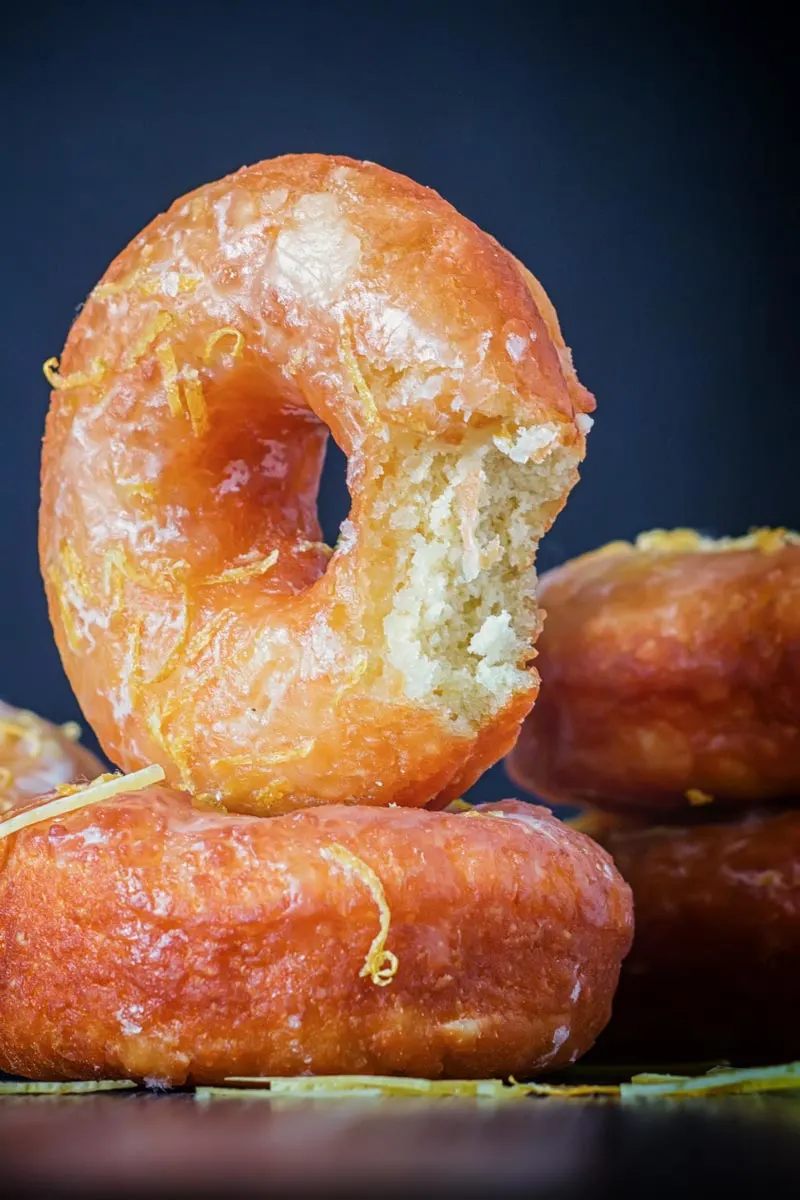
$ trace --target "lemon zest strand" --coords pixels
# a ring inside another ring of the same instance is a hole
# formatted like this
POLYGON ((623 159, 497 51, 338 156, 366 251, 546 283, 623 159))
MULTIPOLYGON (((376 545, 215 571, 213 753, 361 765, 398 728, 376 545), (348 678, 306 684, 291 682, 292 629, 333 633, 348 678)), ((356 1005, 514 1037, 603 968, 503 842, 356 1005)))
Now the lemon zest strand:
POLYGON ((384 987, 390 984, 397 971, 399 963, 395 954, 385 948, 391 921, 391 912, 381 880, 370 866, 362 859, 340 844, 334 843, 320 851, 326 861, 332 862, 350 872, 355 873, 368 889, 378 908, 379 916, 379 929, 370 946, 363 965, 359 973, 360 978, 369 977, 376 986, 384 987))
POLYGON ((255 790, 252 794, 253 798, 256 802, 269 804, 278 802, 294 791, 293 786, 290 781, 284 778, 278 778, 261 788, 255 790))
POLYGON ((711 794, 704 791, 698 788, 690 788, 685 792, 685 796, 690 805, 695 806, 703 806, 714 802, 715 797, 711 794))
POLYGON ((301 553, 313 551, 318 551, 323 553, 329 557, 333 555, 334 549, 326 543, 321 541, 310 541, 305 539, 301 539, 294 544, 293 548, 296 552, 301 553))
POLYGON ((29 1095, 33 1096, 87 1094, 111 1091, 135 1089, 138 1085, 130 1080, 98 1080, 76 1081, 11 1081, 1 1080, 0 1085, 0 1096, 29 1095))
POLYGON ((202 385, 200 378, 196 373, 183 378, 183 391, 185 404, 195 436, 202 436, 208 431, 209 423, 208 412, 202 385))
MULTIPOLYGON (((258 765, 275 765, 307 758, 311 753, 316 745, 316 738, 307 738, 294 745, 270 754, 258 756, 258 765)), ((222 768, 243 766, 247 767, 253 765, 253 756, 249 754, 240 754, 214 759, 214 768, 224 767, 222 768)))
POLYGON ((160 335, 174 323, 174 318, 166 310, 162 310, 151 320, 134 343, 128 349, 122 359, 121 366, 123 371, 130 370, 147 352, 150 347, 160 335))
POLYGON ((99 382, 106 375, 108 368, 104 361, 100 359, 94 360, 89 372, 75 372, 66 376, 59 375, 59 359, 54 356, 49 358, 43 363, 42 368, 44 375, 51 387, 57 390, 68 390, 84 386, 91 386, 99 382))
POLYGON ((89 599, 91 595, 91 590, 85 570, 70 541, 64 540, 61 544, 59 555, 65 575, 67 581, 73 584, 84 599, 89 599))
POLYGON ((164 681, 177 667, 178 661, 188 642, 191 618, 189 593, 186 585, 181 585, 183 604, 183 620, 181 632, 172 649, 156 673, 144 681, 148 685, 156 684, 164 681))
POLYGON ((380 424, 380 417, 372 394, 360 369, 356 355, 351 331, 347 325, 342 326, 340 341, 340 350, 348 374, 362 403, 368 423, 374 425, 380 424))
POLYGON ((234 344, 229 352, 233 358, 239 358, 242 353, 245 339, 241 332, 231 327, 224 327, 217 330, 211 335, 206 343, 203 353, 203 362, 208 366, 214 356, 214 350, 222 339, 233 337, 234 344))
POLYGON ((161 766, 152 765, 128 775, 109 777, 105 774, 86 786, 78 786, 78 790, 74 791, 20 812, 0 823, 0 840, 27 827, 68 814, 118 795, 134 793, 164 780, 165 772, 161 766))
POLYGON ((178 369, 173 347, 170 341, 157 346, 156 354, 161 365, 170 411, 173 417, 180 417, 183 413, 183 407, 178 380, 178 369))
POLYGON ((279 559, 279 552, 276 548, 264 558, 256 562, 238 567, 232 567, 214 576, 209 577, 203 582, 207 585, 227 584, 246 580, 267 574, 279 559))

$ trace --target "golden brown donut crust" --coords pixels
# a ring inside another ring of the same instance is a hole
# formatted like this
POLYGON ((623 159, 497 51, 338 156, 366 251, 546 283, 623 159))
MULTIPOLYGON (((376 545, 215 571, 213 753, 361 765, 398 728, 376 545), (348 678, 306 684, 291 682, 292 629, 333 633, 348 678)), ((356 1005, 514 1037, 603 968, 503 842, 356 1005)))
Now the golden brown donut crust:
POLYGON ((736 1062, 790 1061, 800 1057, 800 1030, 796 1016, 800 1010, 800 810, 756 813, 725 822, 679 827, 638 827, 627 819, 601 815, 579 825, 606 846, 633 892, 636 918, 635 942, 622 970, 611 1023, 597 1044, 596 1055, 621 1062, 650 1063, 725 1060, 736 1062))
POLYGON ((0 700, 0 816, 42 794, 77 780, 91 780, 104 769, 92 753, 78 743, 79 728, 71 723, 59 727, 28 711, 15 708, 0 700))
POLYGON ((476 1077, 545 1071, 573 1061, 590 1046, 608 1019, 619 968, 632 936, 631 895, 605 852, 544 810, 508 800, 469 815, 331 806, 271 819, 198 812, 184 801, 154 789, 26 829, 0 845, 0 1070, 46 1079, 125 1076, 159 1083, 216 1082, 231 1074, 374 1073, 476 1077), (377 902, 364 880, 365 866, 377 875, 392 917, 384 947, 398 959, 395 976, 383 986, 359 974, 379 925, 377 902))
POLYGON ((550 802, 587 804, 616 810, 677 811, 713 798, 722 803, 743 804, 800 796, 800 538, 781 530, 760 530, 742 539, 713 542, 687 530, 642 535, 636 544, 613 543, 542 576, 539 596, 548 616, 538 646, 537 666, 544 682, 541 695, 507 763, 514 780, 550 802))
POLYGON ((171 786, 239 810, 270 814, 319 803, 444 804, 508 751, 539 682, 530 661, 539 623, 531 567, 537 540, 559 512, 577 475, 594 400, 579 383, 545 291, 507 252, 433 191, 374 164, 321 155, 291 155, 249 167, 179 199, 126 246, 92 292, 71 330, 58 370, 46 364, 53 390, 43 453, 40 552, 54 631, 70 682, 107 755, 126 772, 159 762, 171 786), (322 545, 315 501, 328 429, 347 455, 352 509, 335 550, 322 545))

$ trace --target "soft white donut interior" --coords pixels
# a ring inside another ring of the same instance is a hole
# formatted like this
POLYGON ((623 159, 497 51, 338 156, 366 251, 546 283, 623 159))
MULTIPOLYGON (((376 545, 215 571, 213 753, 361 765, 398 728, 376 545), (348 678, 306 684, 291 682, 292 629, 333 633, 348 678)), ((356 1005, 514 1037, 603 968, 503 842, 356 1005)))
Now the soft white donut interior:
POLYGON ((520 429, 514 437, 486 436, 460 447, 420 444, 384 471, 383 486, 373 514, 385 523, 396 549, 396 581, 383 622, 386 661, 401 674, 406 694, 413 700, 443 708, 451 719, 476 724, 508 703, 513 694, 531 687, 527 669, 541 620, 536 606, 534 557, 539 539, 551 523, 574 476, 580 456, 577 446, 563 447, 555 424, 520 429))

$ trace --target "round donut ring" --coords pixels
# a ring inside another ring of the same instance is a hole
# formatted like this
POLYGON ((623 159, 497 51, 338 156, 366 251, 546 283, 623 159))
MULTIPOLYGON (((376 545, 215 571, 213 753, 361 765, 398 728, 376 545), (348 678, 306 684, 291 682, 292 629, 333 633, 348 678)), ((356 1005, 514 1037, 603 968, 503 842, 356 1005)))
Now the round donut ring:
POLYGON ((778 813, 760 812, 719 823, 669 827, 640 827, 625 817, 593 816, 576 823, 608 849, 633 892, 637 927, 633 947, 622 969, 612 1020, 592 1055, 617 1062, 673 1063, 716 1060, 743 1063, 792 1061, 800 1057, 800 874, 800 810, 778 813))
POLYGON ((59 727, 26 710, 16 709, 0 700, 0 817, 45 793, 78 780, 95 778, 104 770, 98 760, 86 749, 78 744, 79 728, 72 723, 59 727))
POLYGON ((634 545, 618 541, 545 574, 538 594, 547 614, 536 663, 544 681, 542 693, 507 763, 512 779, 549 802, 595 806, 615 810, 675 812, 715 800, 722 804, 741 805, 800 796, 800 537, 782 530, 762 529, 740 539, 709 540, 689 530, 642 534, 634 545))
POLYGON ((157 219, 116 259, 73 325, 61 362, 44 364, 54 388, 44 447, 40 551, 57 643, 74 690, 107 755, 126 771, 159 762, 170 784, 211 803, 257 814, 328 802, 415 806, 454 798, 509 749, 536 695, 538 678, 530 663, 539 623, 534 597, 533 552, 576 480, 594 401, 578 382, 553 309, 539 285, 509 254, 433 192, 375 165, 314 154, 267 161, 194 192, 157 219), (333 552, 320 543, 316 498, 328 428, 347 456, 352 509, 333 552))
POLYGON ((152 789, 25 829, 0 844, 0 948, 4 985, 0 992, 0 1070, 47 1079, 125 1076, 154 1083, 217 1082, 230 1075, 364 1073, 483 1077, 536 1072, 572 1062, 590 1046, 608 1019, 621 962, 633 936, 630 893, 603 850, 541 809, 509 800, 467 814, 327 806, 269 819, 197 810, 186 799, 152 789))

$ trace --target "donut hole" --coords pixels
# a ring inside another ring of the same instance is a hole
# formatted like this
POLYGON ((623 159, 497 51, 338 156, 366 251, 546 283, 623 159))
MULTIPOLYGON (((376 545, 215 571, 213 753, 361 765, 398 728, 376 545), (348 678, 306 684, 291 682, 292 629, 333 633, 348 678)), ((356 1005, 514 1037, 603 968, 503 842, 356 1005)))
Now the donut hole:
MULTIPOLYGON (((180 541, 180 554, 196 580, 244 570, 279 553, 273 568, 245 583, 253 591, 296 594, 311 586, 323 571, 328 557, 309 552, 322 538, 318 520, 317 494, 329 431, 285 381, 269 371, 242 368, 206 382, 205 397, 210 431, 204 437, 185 436, 175 441, 160 473, 158 503, 153 506, 153 518, 173 522, 180 541)), ((165 529, 161 541, 168 542, 171 532, 165 529)))
POLYGON ((408 697, 434 704, 456 722, 475 725, 507 704, 515 694, 531 689, 531 678, 526 666, 540 621, 534 598, 535 574, 533 563, 537 543, 556 515, 577 464, 576 450, 562 447, 556 427, 542 426, 520 431, 514 439, 489 434, 457 447, 417 443, 383 475, 383 486, 373 514, 396 544, 396 577, 383 622, 387 661, 400 675, 408 697))

